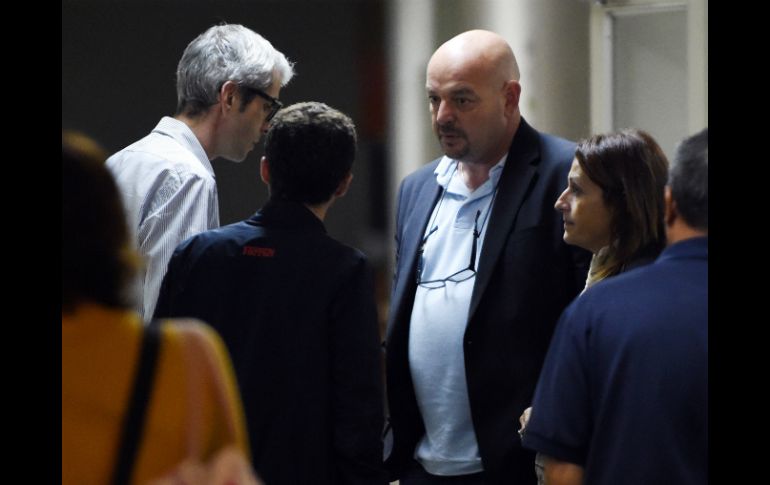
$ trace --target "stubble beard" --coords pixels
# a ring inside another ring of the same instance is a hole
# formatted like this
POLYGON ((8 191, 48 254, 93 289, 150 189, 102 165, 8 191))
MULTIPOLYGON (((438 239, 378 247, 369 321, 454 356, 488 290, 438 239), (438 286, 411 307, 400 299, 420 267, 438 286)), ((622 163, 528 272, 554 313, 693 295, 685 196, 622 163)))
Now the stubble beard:
POLYGON ((454 160, 462 161, 470 152, 470 147, 465 133, 459 130, 451 129, 439 129, 437 136, 442 149, 446 156, 454 160), (450 135, 454 136, 451 143, 446 142, 442 137, 445 135, 450 135))

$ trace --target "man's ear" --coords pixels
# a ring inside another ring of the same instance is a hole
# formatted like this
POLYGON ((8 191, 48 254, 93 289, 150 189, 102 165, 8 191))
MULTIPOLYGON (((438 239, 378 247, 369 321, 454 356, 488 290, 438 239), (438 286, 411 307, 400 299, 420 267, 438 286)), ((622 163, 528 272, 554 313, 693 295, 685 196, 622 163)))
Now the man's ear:
POLYGON ((665 226, 670 227, 678 217, 678 213, 676 205, 672 195, 670 186, 665 186, 664 192, 665 212, 665 226))
POLYGON ((270 182, 270 176, 269 163, 265 156, 262 156, 260 162, 260 176, 263 182, 269 186, 270 182))
POLYGON ((232 109, 235 105, 237 100, 238 90, 238 86, 236 82, 230 81, 226 81, 222 86, 219 93, 219 103, 222 110, 228 110, 232 109))
POLYGON ((352 172, 349 172, 345 178, 339 184, 337 189, 334 194, 334 197, 337 198, 343 197, 347 192, 351 184, 353 177, 352 172))
POLYGON ((506 102, 505 100, 505 107, 506 113, 513 113, 519 104, 521 90, 521 86, 518 81, 514 80, 506 81, 506 85, 504 86, 506 102))

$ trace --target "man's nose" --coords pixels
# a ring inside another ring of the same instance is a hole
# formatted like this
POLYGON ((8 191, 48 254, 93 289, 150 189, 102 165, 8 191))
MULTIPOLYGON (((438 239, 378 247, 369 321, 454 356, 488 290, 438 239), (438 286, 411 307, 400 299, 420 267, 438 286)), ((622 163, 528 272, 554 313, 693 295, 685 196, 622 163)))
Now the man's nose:
POLYGON ((453 121, 455 117, 455 113, 451 103, 441 100, 436 111, 436 121, 441 125, 453 121))

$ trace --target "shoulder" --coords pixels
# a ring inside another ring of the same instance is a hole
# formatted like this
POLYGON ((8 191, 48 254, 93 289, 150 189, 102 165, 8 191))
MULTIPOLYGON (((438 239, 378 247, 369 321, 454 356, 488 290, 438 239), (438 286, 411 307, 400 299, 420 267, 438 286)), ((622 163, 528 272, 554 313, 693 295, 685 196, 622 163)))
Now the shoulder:
MULTIPOLYGON (((371 272, 367 256, 363 252, 324 233, 307 235, 301 240, 293 239, 289 244, 291 252, 292 265, 300 264, 308 272, 315 275, 325 275, 323 280, 328 282, 333 281, 357 281, 364 277, 371 272)), ((282 264, 290 264, 284 259, 282 264)), ((282 250, 279 244, 278 251, 282 250)))
POLYGON ((514 145, 521 143, 518 147, 512 146, 512 152, 530 154, 535 157, 539 177, 547 180, 550 187, 557 181, 555 187, 561 185, 565 180, 575 154, 576 143, 554 135, 538 131, 530 125, 522 118, 521 124, 514 140, 514 145))
POLYGON ((538 132, 541 143, 541 148, 545 156, 550 156, 563 157, 566 155, 573 157, 576 146, 576 142, 572 141, 547 133, 538 132))
POLYGON ((429 180, 435 180, 435 176, 434 172, 439 163, 442 158, 438 158, 424 165, 405 177, 402 183, 402 187, 412 187, 421 185, 429 180))
POLYGON ((514 145, 521 143, 523 146, 519 147, 518 152, 527 153, 531 150, 537 151, 540 167, 557 166, 565 164, 569 165, 574 157, 576 143, 572 141, 550 134, 539 131, 533 127, 523 118, 514 139, 514 145))
POLYGON ((439 158, 421 167, 404 178, 400 185, 399 194, 399 200, 403 202, 410 199, 415 195, 419 193, 422 188, 428 183, 435 184, 436 177, 434 172, 442 158, 439 158))
POLYGON ((203 321, 195 318, 170 318, 162 320, 163 324, 160 327, 164 333, 164 337, 168 337, 173 339, 177 339, 191 337, 213 344, 222 341, 215 330, 203 321))
POLYGON ((154 176, 158 178, 175 178, 181 181, 188 180, 200 180, 206 182, 213 182, 213 177, 191 151, 172 138, 158 133, 150 133, 150 134, 109 157, 107 161, 108 167, 118 175, 122 173, 140 173, 144 177, 154 176))
POLYGON ((539 133, 540 147, 541 168, 566 177, 566 173, 568 172, 575 155, 576 143, 550 134, 539 133))
POLYGON ((662 273, 656 264, 652 263, 605 279, 590 287, 572 303, 574 313, 582 319, 589 320, 593 322, 603 322, 602 326, 615 327, 627 327, 640 318, 668 306, 671 301, 670 295, 673 290, 669 285, 674 281, 662 273))
POLYGON ((192 318, 175 318, 171 319, 162 319, 162 324, 160 328, 163 344, 168 346, 178 352, 191 351, 198 353, 207 353, 219 357, 226 355, 226 349, 224 343, 219 335, 211 326, 200 320, 192 318))
POLYGON ((630 268, 625 271, 613 276, 604 279, 598 282, 593 286, 586 290, 584 295, 594 299, 599 298, 607 299, 628 294, 640 289, 647 288, 650 283, 662 278, 653 261, 640 262, 640 266, 630 268))
POLYGON ((352 246, 346 244, 327 235, 325 235, 323 239, 324 241, 323 245, 328 252, 331 253, 337 262, 336 264, 344 264, 350 267, 368 266, 368 258, 362 251, 352 246))
POLYGON ((178 245, 175 251, 176 256, 183 254, 188 257, 195 256, 201 256, 205 254, 216 254, 229 251, 231 250, 227 248, 241 248, 253 235, 253 231, 250 231, 245 222, 239 222, 216 228, 203 231, 188 238, 178 245))
MULTIPOLYGON (((649 303, 655 306, 674 302, 674 295, 679 295, 690 292, 696 294, 707 292, 708 278, 708 262, 694 259, 686 259, 666 258, 669 253, 663 252, 657 259, 637 267, 632 268, 622 273, 597 283, 595 293, 599 296, 606 298, 623 297, 633 297, 633 302, 641 305, 649 303)), ((585 292, 589 294, 592 288, 585 292)))

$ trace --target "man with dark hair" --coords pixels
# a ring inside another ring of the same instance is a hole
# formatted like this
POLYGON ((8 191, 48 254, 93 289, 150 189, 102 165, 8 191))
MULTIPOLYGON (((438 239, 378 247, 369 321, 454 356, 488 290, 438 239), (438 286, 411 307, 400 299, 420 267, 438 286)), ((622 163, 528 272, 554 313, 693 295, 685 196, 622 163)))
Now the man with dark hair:
POLYGON ((545 475, 547 484, 648 484, 655 483, 704 484, 708 479, 708 129, 681 142, 671 166, 665 194, 667 247, 654 263, 595 284, 565 310, 557 327, 536 390, 531 417, 522 444, 545 455, 545 475))
POLYGON ((364 254, 327 236, 323 222, 330 205, 345 194, 352 180, 351 168, 357 148, 354 125, 347 116, 319 102, 294 104, 276 114, 265 140, 265 154, 260 163, 261 178, 269 187, 269 202, 250 219, 195 236, 178 247, 171 259, 154 317, 186 316, 200 318, 213 326, 222 336, 231 354, 244 403, 254 466, 266 483, 363 484, 385 484, 380 434, 384 423, 378 330, 372 278, 364 254))

